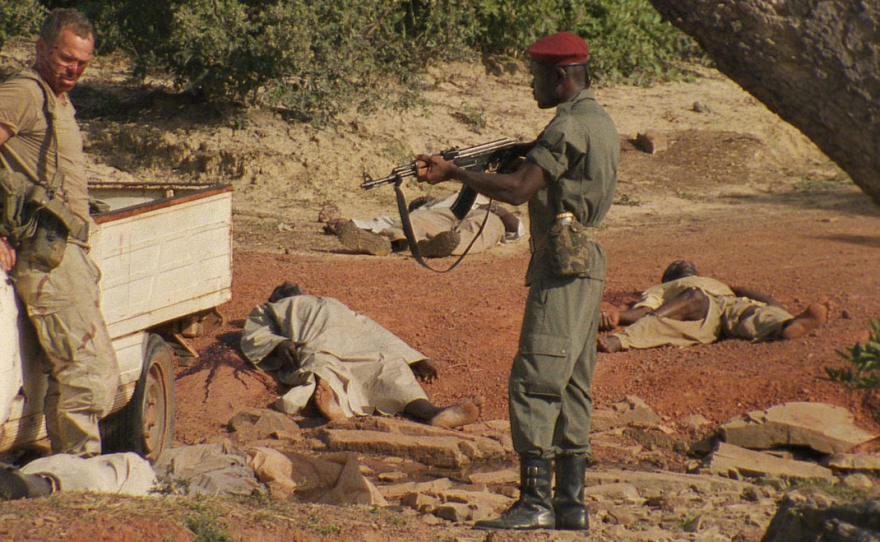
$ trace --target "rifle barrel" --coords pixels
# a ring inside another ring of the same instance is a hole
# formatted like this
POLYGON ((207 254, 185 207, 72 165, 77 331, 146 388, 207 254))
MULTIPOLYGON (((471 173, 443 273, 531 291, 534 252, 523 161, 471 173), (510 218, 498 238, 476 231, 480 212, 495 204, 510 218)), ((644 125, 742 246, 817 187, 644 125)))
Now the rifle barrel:
MULTIPOLYGON (((462 149, 452 148, 439 153, 446 159, 455 161, 462 167, 468 168, 473 167, 480 163, 479 160, 471 161, 466 160, 472 157, 478 157, 488 155, 495 151, 516 144, 513 140, 506 138, 496 140, 462 149)), ((394 168, 390 175, 375 180, 365 171, 361 188, 368 189, 385 184, 395 183, 405 178, 416 176, 417 170, 416 161, 409 164, 401 165, 394 168)))

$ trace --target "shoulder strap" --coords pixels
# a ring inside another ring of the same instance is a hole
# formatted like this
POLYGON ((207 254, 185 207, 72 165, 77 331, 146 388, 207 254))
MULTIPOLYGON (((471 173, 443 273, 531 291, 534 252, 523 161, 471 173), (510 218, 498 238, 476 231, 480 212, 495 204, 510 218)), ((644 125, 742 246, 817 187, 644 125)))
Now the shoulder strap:
POLYGON ((24 71, 13 75, 11 79, 18 78, 31 80, 36 82, 42 91, 44 98, 44 115, 51 134, 51 139, 47 139, 45 146, 41 149, 40 153, 44 158, 43 179, 37 179, 50 189, 56 188, 59 183, 59 179, 62 175, 60 171, 59 148, 58 136, 56 127, 55 102, 51 97, 54 93, 46 81, 30 72, 24 71), (44 178, 47 176, 49 161, 49 145, 54 144, 54 151, 55 173, 52 179, 44 178))
POLYGON ((458 257, 459 258, 446 269, 437 269, 432 267, 425 262, 421 254, 415 235, 409 214, 408 207, 399 179, 394 185, 398 208, 405 236, 411 252, 415 260, 424 267, 432 271, 439 273, 445 273, 450 271, 458 265, 469 252, 471 248, 482 234, 490 213, 488 210, 479 230, 463 253, 458 257))

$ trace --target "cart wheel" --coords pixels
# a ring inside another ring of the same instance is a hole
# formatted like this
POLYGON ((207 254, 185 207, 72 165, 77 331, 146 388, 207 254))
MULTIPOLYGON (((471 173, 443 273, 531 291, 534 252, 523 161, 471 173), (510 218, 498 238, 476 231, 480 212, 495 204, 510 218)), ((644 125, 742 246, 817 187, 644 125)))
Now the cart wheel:
POLYGON ((173 363, 170 349, 161 337, 150 333, 147 344, 144 360, 144 367, 131 400, 124 408, 102 420, 103 453, 108 453, 128 451, 136 452, 148 459, 155 459, 161 451, 171 447, 174 427, 175 412, 173 363))

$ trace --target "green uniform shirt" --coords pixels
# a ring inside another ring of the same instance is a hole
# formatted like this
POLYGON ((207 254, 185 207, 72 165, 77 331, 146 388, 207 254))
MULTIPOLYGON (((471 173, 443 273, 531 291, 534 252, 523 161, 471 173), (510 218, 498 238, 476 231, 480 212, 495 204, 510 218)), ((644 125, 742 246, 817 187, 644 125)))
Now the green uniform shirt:
MULTIPOLYGON (((538 191, 529 201, 530 229, 533 252, 526 278, 526 284, 551 273, 547 243, 548 234, 557 214, 564 211, 571 211, 581 223, 587 226, 597 226, 611 206, 616 185, 620 145, 618 133, 612 119, 596 101, 593 90, 585 89, 557 107, 556 115, 540 136, 527 158, 533 161, 552 177, 554 182, 538 191), (557 208, 555 190, 561 190, 562 209, 557 208)), ((586 277, 604 279, 606 272, 605 253, 597 243, 592 243, 590 269, 586 277)))

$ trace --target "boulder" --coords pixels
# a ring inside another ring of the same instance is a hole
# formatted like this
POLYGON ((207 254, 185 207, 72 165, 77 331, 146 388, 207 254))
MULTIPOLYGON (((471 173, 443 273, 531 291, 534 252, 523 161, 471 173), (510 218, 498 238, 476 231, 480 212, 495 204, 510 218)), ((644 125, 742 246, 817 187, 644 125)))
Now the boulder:
POLYGON ((655 130, 647 130, 646 132, 638 134, 634 145, 641 151, 651 154, 655 154, 659 152, 666 151, 668 148, 668 141, 666 135, 655 130))
POLYGON ((519 482, 520 476, 518 469, 504 469, 506 470, 497 471, 473 473, 468 476, 468 478, 471 484, 483 484, 487 485, 494 484, 498 485, 507 484, 514 484, 519 482))
POLYGON ((427 465, 445 468, 459 468, 475 460, 492 460, 504 458, 507 454, 497 441, 471 435, 462 435, 451 432, 441 435, 424 436, 364 430, 338 429, 321 428, 316 435, 326 446, 328 451, 351 451, 409 458, 427 465))
POLYGON ((624 400, 614 404, 610 409, 597 409, 592 412, 591 430, 595 432, 604 431, 618 427, 631 425, 652 426, 661 423, 661 418, 642 400, 636 396, 627 396, 624 400))
POLYGON ((229 428, 240 442, 269 439, 282 439, 299 440, 302 436, 302 432, 299 426, 285 414, 274 410, 253 408, 245 408, 235 413, 227 424, 229 428))
POLYGON ((791 499, 787 498, 781 502, 761 542, 880 542, 880 500, 876 500, 846 505, 819 507, 812 503, 800 504, 791 499))
POLYGON ((875 453, 871 454, 836 454, 831 456, 824 462, 825 466, 837 471, 845 471, 864 472, 880 474, 880 454, 875 453))
POLYGON ((707 457, 700 471, 735 478, 741 476, 760 478, 768 476, 788 479, 809 480, 830 480, 834 477, 831 470, 813 463, 781 458, 765 453, 746 449, 726 443, 720 442, 715 452, 707 457))
POLYGON ((861 444, 877 438, 877 435, 855 426, 852 414, 844 408, 828 404, 804 402, 794 402, 776 406, 766 410, 750 412, 719 427, 723 441, 738 446, 751 449, 769 449, 782 446, 805 446, 822 453, 843 453, 861 444))
POLYGON ((680 491, 689 489, 704 494, 723 492, 741 494, 744 489, 753 485, 749 483, 710 475, 696 474, 682 474, 670 472, 650 472, 621 470, 599 471, 588 469, 585 478, 585 485, 590 486, 602 484, 627 483, 636 487, 640 494, 680 491))

